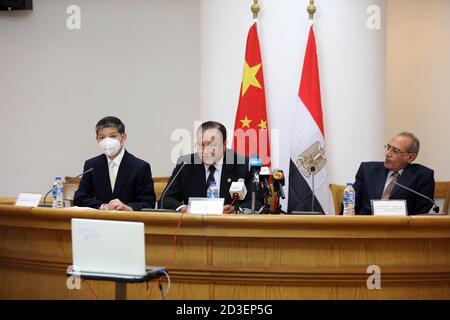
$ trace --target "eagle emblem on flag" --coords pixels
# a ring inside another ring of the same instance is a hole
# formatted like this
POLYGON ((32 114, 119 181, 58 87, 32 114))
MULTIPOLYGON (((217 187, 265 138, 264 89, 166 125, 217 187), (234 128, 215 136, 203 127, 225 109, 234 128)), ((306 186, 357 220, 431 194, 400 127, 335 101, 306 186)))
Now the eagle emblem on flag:
POLYGON ((298 156, 296 163, 297 166, 300 171, 305 177, 309 178, 312 174, 316 174, 326 165, 327 161, 325 154, 325 148, 321 146, 319 141, 316 141, 298 156), (314 167, 315 171, 310 169, 314 167))

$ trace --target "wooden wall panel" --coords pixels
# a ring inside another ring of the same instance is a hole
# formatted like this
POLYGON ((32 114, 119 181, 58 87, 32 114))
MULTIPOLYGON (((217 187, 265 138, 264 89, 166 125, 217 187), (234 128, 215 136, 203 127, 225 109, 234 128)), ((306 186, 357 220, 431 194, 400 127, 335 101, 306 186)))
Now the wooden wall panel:
MULTIPOLYGON (((67 290, 65 272, 72 262, 70 220, 74 217, 113 220, 140 221, 145 222, 147 265, 168 266, 172 282, 167 299, 450 299, 450 217, 330 217, 249 215, 205 216, 168 213, 132 213, 77 211, 43 208, 22 208, 0 204, 0 299, 95 299, 94 293, 101 299, 114 299, 114 283, 98 281, 81 282, 81 290, 67 290), (381 268, 381 290, 368 290, 366 283, 368 276, 367 267, 374 264, 381 268), (174 258, 173 243, 174 233, 181 217, 181 228, 177 231, 176 254, 174 258)), ((127 291, 129 299, 161 299, 156 282, 148 284, 130 284, 127 291)), ((164 290, 169 284, 163 279, 164 290)))

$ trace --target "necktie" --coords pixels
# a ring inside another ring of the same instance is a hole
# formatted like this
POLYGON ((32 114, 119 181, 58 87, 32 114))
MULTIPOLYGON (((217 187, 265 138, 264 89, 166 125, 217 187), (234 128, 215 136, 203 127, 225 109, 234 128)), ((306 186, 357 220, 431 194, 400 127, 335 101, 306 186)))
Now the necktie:
POLYGON ((214 165, 212 165, 208 168, 209 172, 209 175, 206 182, 206 187, 208 188, 213 180, 215 183, 214 174, 214 173, 216 169, 214 165))
POLYGON ((395 181, 396 183, 399 175, 399 174, 397 171, 392 174, 392 179, 390 183, 389 183, 384 191, 382 196, 382 200, 388 200, 392 191, 395 186, 395 181))
POLYGON ((114 189, 116 178, 116 169, 115 171, 116 163, 114 161, 110 161, 109 166, 109 173, 111 185, 111 190, 114 191, 114 189))

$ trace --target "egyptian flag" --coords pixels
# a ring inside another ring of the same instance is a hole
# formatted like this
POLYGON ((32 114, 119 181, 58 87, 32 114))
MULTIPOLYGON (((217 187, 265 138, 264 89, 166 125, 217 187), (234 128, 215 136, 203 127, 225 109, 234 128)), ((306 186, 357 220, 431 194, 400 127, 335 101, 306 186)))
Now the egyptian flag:
POLYGON ((247 40, 244 67, 240 91, 238 107, 236 113, 234 134, 233 141, 233 150, 238 153, 249 157, 258 154, 263 166, 270 166, 270 159, 269 130, 266 108, 265 90, 261 54, 256 22, 254 22, 249 31, 247 40))
POLYGON ((312 23, 309 32, 305 55, 299 90, 296 105, 293 134, 291 146, 289 177, 288 212, 297 211, 316 211, 323 212, 327 214, 334 214, 334 209, 327 179, 327 160, 325 154, 324 131, 320 89, 319 74, 314 29, 312 23), (312 194, 313 174, 314 176, 314 208, 312 208, 312 194))

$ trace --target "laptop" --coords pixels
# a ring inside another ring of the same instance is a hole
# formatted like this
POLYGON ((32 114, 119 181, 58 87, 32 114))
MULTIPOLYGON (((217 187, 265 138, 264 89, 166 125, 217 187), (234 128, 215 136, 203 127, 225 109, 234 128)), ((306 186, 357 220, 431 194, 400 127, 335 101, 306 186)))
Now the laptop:
POLYGON ((145 246, 144 223, 138 222, 114 221, 87 219, 72 219, 72 241, 73 263, 73 273, 89 277, 128 279, 136 279, 144 277, 147 273, 146 269, 145 246))

